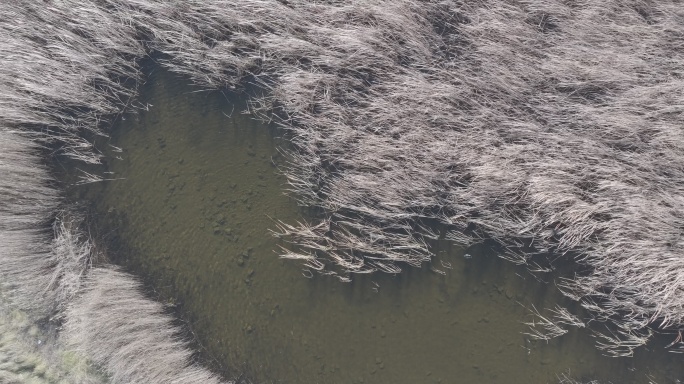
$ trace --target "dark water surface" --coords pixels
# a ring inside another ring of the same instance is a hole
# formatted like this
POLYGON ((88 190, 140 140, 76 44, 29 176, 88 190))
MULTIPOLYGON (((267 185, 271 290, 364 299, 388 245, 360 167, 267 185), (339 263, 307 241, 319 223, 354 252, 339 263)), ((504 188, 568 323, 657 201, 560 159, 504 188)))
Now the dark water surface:
MULTIPOLYGON (((682 377, 680 355, 665 352, 659 345, 638 350, 635 358, 609 358, 601 355, 588 331, 572 332, 549 342, 530 340, 523 322, 533 320, 525 306, 552 307, 557 301, 571 306, 558 295, 553 283, 541 284, 522 269, 501 259, 482 247, 465 251, 443 241, 433 245, 438 257, 432 265, 447 275, 434 272, 428 265, 421 269, 404 268, 402 275, 357 276, 348 284, 324 277, 305 278, 297 262, 280 260, 275 252, 280 243, 269 234, 276 218, 288 223, 311 218, 283 193, 285 182, 275 165, 285 161, 275 147, 286 145, 276 130, 241 113, 246 107, 222 92, 203 92, 174 75, 155 69, 141 90, 141 100, 150 110, 127 116, 115 127, 110 141, 100 146, 107 156, 105 176, 124 179, 71 187, 71 198, 84 201, 92 208, 91 227, 109 243, 109 258, 148 281, 156 297, 173 304, 188 322, 214 368, 228 374, 244 373, 257 383, 555 383, 563 372, 579 379, 597 379, 621 383, 647 383, 650 377, 661 384, 675 382, 673 377, 682 377)), ((669 334, 660 341, 663 346, 674 337, 669 334)))

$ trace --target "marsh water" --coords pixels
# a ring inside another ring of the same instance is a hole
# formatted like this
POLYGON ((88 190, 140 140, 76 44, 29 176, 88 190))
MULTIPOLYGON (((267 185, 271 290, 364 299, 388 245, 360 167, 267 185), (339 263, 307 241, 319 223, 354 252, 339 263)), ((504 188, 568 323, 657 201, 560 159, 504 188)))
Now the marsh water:
POLYGON ((561 373, 582 380, 595 379, 620 383, 674 382, 682 376, 681 355, 666 352, 663 347, 675 337, 665 334, 652 345, 638 350, 633 358, 608 358, 596 349, 589 330, 574 331, 548 342, 531 340, 525 322, 533 319, 528 308, 554 307, 555 303, 576 308, 558 294, 550 275, 545 284, 482 245, 465 250, 443 241, 431 244, 437 256, 432 265, 446 274, 436 273, 427 265, 420 269, 407 267, 398 275, 381 274, 356 276, 350 284, 319 276, 307 278, 297 262, 279 259, 277 249, 282 243, 269 234, 277 219, 289 223, 316 218, 285 194, 286 181, 278 169, 286 161, 277 149, 288 145, 281 132, 246 115, 244 100, 225 92, 207 91, 191 86, 187 80, 155 68, 141 88, 141 111, 120 117, 109 138, 98 145, 106 157, 105 166, 89 170, 112 180, 68 187, 70 199, 83 205, 89 216, 91 233, 107 246, 108 257, 145 281, 151 297, 166 302, 191 331, 186 335, 201 352, 200 359, 228 377, 242 376, 257 383, 557 383, 561 373))

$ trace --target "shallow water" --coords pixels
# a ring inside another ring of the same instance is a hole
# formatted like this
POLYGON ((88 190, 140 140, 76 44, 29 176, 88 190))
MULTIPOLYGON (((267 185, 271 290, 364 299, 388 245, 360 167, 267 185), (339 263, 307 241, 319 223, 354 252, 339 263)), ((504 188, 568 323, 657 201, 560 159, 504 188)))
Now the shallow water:
MULTIPOLYGON (((348 285, 326 277, 305 278, 298 263, 277 258, 278 243, 267 231, 275 228, 274 218, 291 224, 298 220, 314 220, 284 193, 285 180, 276 167, 285 161, 275 147, 287 145, 277 130, 252 119, 239 99, 225 93, 200 91, 182 79, 156 68, 141 90, 141 101, 149 110, 126 116, 115 127, 111 139, 99 147, 107 156, 107 166, 96 171, 115 180, 70 187, 70 198, 88 203, 93 234, 106 241, 110 258, 145 279, 152 288, 150 295, 174 305, 191 328, 206 360, 225 375, 243 374, 258 383, 556 383, 560 374, 569 372, 572 377, 627 383, 646 383, 650 377, 663 384, 682 376, 680 357, 659 347, 638 349, 635 359, 602 357, 588 331, 573 331, 548 343, 530 340, 523 322, 532 320, 527 308, 552 306, 557 302, 573 306, 558 295, 553 283, 540 283, 522 268, 502 260, 484 246, 465 251, 443 241, 432 245, 439 258, 422 269, 405 268, 400 275, 357 276, 348 285)), ((668 335, 658 342, 665 345, 674 336, 668 335)))

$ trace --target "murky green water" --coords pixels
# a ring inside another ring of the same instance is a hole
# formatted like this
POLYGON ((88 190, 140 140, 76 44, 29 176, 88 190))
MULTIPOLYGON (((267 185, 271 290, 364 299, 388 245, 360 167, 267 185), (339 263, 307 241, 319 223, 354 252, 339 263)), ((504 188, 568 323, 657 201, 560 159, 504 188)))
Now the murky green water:
MULTIPOLYGON (((125 116, 102 149, 108 156, 108 177, 124 179, 71 187, 71 197, 89 203, 93 232, 108 241, 110 258, 142 277, 155 289, 151 295, 173 303, 194 331, 206 359, 228 376, 243 373, 258 383, 552 383, 564 371, 577 378, 609 380, 618 383, 646 383, 650 377, 663 384, 682 376, 680 355, 642 348, 633 359, 602 357, 588 332, 572 332, 548 343, 530 341, 523 323, 532 319, 518 302, 539 308, 563 301, 552 284, 541 284, 523 270, 481 249, 468 250, 472 258, 445 242, 434 245, 439 257, 433 264, 447 274, 434 273, 428 266, 420 270, 406 268, 401 275, 358 276, 349 284, 322 277, 305 278, 298 263, 280 260, 275 252, 279 243, 267 233, 276 218, 290 223, 308 218, 283 191, 285 180, 274 165, 283 161, 275 146, 287 144, 277 138, 278 132, 240 113, 245 107, 221 92, 202 92, 176 77, 157 69, 142 90, 142 104, 151 104, 148 111, 125 116)), ((660 341, 663 345, 672 339, 671 334, 660 341)))

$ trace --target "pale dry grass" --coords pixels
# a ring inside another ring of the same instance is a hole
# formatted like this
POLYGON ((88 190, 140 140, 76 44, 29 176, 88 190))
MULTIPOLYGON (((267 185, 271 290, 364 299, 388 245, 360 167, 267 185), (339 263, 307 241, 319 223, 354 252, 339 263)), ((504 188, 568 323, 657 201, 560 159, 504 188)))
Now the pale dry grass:
MULTIPOLYGON (((423 224, 434 220, 448 227, 448 237, 464 245, 491 237, 509 251, 503 256, 524 264, 537 253, 573 254, 589 271, 570 278, 561 286, 567 295, 581 301, 595 319, 614 323, 616 335, 605 335, 601 345, 627 353, 648 339, 648 328, 676 328, 684 325, 684 243, 680 240, 683 218, 684 137, 681 128, 683 8, 675 1, 540 2, 367 0, 361 1, 190 0, 182 2, 151 0, 52 1, 44 2, 17 1, 0 4, 0 32, 7 37, 0 45, 0 124, 29 133, 36 143, 56 144, 57 151, 91 163, 99 160, 82 133, 101 132, 100 121, 130 104, 131 89, 122 85, 122 78, 139 78, 134 61, 153 49, 164 54, 163 64, 207 88, 238 87, 247 79, 265 88, 266 96, 252 100, 252 112, 275 121, 288 131, 295 147, 287 173, 292 193, 302 204, 320 208, 325 216, 320 222, 281 227, 281 235, 303 248, 282 254, 304 260, 315 269, 347 279, 350 272, 399 272, 404 265, 420 265, 432 256, 425 239, 436 236, 423 224)), ((45 189, 45 177, 24 182, 21 172, 7 179, 3 195, 27 196, 30 200, 8 203, 3 239, 7 238, 8 271, 17 290, 33 291, 29 276, 52 276, 42 255, 51 254, 49 236, 37 229, 55 212, 55 191, 45 189), (17 263, 23 254, 28 266, 23 272, 17 263), (43 200, 43 210, 27 202, 43 200)), ((30 143, 16 164, 37 164, 30 143)), ((69 288, 60 297, 73 297, 69 288)))
POLYGON ((46 228, 58 207, 58 192, 48 185, 49 177, 47 171, 34 152, 38 149, 32 141, 6 129, 0 128, 0 204, 0 269, 3 287, 17 300, 21 302, 23 307, 39 311, 43 313, 49 313, 53 307, 53 302, 48 296, 47 288, 52 272, 50 268, 50 259, 53 255, 51 245, 51 232, 46 228))
POLYGON ((236 85, 245 74, 269 90, 268 96, 253 102, 253 111, 275 120, 288 130, 297 149, 287 170, 291 190, 302 204, 322 208, 326 217, 319 223, 283 226, 281 233, 304 250, 283 255, 303 259, 325 273, 398 272, 402 265, 420 265, 432 256, 423 239, 433 235, 420 229, 424 220, 436 220, 449 226, 450 237, 465 244, 491 237, 508 249, 505 257, 526 264, 535 253, 578 254, 577 261, 591 268, 588 274, 567 279, 563 291, 584 303, 597 319, 618 322, 617 331, 628 338, 650 327, 678 327, 684 323, 684 301, 678 293, 684 285, 684 244, 680 240, 684 209, 681 183, 684 167, 681 107, 682 9, 676 1, 615 1, 602 3, 558 1, 521 2, 395 1, 332 2, 220 1, 185 2, 182 7, 154 1, 119 7, 132 15, 138 7, 162 20, 144 25, 154 38, 150 46, 168 54, 168 66, 208 87, 236 85))
MULTIPOLYGON (((75 373, 74 362, 85 357, 100 365, 112 383, 204 383, 221 382, 215 375, 188 359, 193 354, 178 338, 178 330, 162 312, 160 305, 143 297, 132 276, 113 271, 97 285, 88 283, 105 273, 90 272, 95 251, 92 241, 78 230, 80 219, 64 206, 60 194, 45 165, 44 156, 48 150, 89 163, 99 163, 100 155, 85 137, 103 134, 107 119, 131 106, 138 74, 136 60, 147 53, 134 27, 125 24, 100 1, 56 1, 45 2, 17 1, 0 3, 0 111, 0 269, 0 282, 7 291, 12 303, 8 310, 18 307, 28 311, 29 320, 47 322, 53 327, 64 321, 72 330, 85 319, 97 337, 97 345, 89 344, 94 334, 81 333, 80 344, 70 344, 76 352, 64 352, 61 338, 52 334, 46 347, 59 355, 77 353, 81 357, 47 362, 55 369, 75 373), (92 295, 113 279, 120 285, 114 297, 92 295), (116 309, 105 319, 88 311, 99 306, 116 309), (118 326, 103 334, 103 321, 117 319, 118 326), (124 310, 131 310, 140 322, 130 325, 131 315, 124 310), (130 304, 125 308, 116 307, 123 302, 130 304), (84 296, 89 306, 83 306, 84 296)), ((45 369, 33 374, 30 361, 41 358, 16 339, 7 339, 12 352, 2 374, 2 380, 13 382, 66 381, 76 383, 95 381, 74 376, 45 377, 45 369), (13 374, 15 361, 19 374, 13 374)), ((5 337, 11 337, 16 330, 1 328, 5 337)), ((73 342, 75 335, 64 332, 61 336, 73 342)))
POLYGON ((184 342, 180 340, 177 329, 171 324, 172 318, 165 314, 163 306, 159 303, 152 301, 141 294, 141 286, 129 275, 111 268, 96 268, 90 271, 85 281, 85 287, 79 297, 70 304, 66 313, 63 334, 70 346, 83 353, 106 370, 110 374, 112 383, 202 383, 209 384, 221 382, 217 377, 192 361, 192 353, 184 342))

